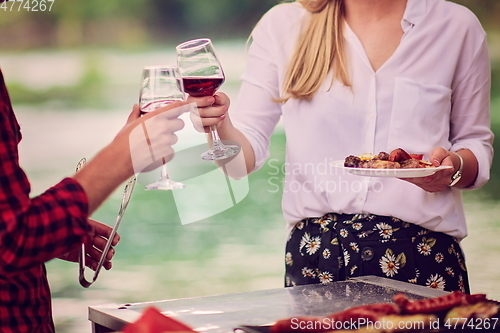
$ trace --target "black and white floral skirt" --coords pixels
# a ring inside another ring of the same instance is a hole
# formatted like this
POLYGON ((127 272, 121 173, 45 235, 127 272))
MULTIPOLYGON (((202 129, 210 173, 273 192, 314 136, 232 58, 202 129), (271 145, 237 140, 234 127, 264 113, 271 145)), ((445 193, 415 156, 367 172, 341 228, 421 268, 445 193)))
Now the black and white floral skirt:
POLYGON ((435 232, 393 217, 364 214, 341 214, 329 213, 319 218, 306 218, 299 222, 292 231, 286 246, 285 264, 286 264, 285 286, 290 286, 338 281, 357 276, 374 275, 448 291, 460 290, 464 292, 469 292, 468 278, 463 254, 460 246, 455 238, 440 232, 435 232))

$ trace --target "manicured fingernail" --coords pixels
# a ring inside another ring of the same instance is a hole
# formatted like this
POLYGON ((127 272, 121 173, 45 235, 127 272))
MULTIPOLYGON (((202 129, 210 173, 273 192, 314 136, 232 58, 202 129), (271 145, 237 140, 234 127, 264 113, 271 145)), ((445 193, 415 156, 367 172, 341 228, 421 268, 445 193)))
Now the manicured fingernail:
POLYGON ((212 96, 211 96, 207 98, 207 102, 210 103, 214 103, 215 102, 215 98, 212 96))

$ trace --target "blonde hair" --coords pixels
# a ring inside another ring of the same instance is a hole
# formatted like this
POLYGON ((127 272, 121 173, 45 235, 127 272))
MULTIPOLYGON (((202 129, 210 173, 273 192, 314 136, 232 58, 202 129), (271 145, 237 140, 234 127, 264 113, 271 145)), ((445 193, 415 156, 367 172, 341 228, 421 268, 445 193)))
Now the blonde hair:
POLYGON ((309 23, 299 37, 284 80, 283 95, 276 102, 283 103, 291 98, 308 100, 312 98, 326 78, 329 72, 333 69, 333 80, 337 79, 346 86, 351 86, 348 74, 344 52, 344 39, 343 34, 344 12, 343 0, 298 0, 299 3, 311 13, 309 23))

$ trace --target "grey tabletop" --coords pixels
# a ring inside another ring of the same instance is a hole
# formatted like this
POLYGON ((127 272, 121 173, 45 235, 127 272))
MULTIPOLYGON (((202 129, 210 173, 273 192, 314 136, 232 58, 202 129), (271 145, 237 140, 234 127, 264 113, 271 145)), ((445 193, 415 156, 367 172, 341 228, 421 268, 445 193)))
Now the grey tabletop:
POLYGON ((442 296, 445 292, 417 285, 371 276, 367 276, 323 285, 311 285, 229 294, 126 304, 107 304, 89 307, 89 319, 92 323, 94 332, 108 332, 121 330, 125 325, 138 319, 144 309, 150 306, 155 306, 163 313, 183 322, 199 332, 222 333, 233 332, 234 328, 244 325, 262 325, 269 324, 279 319, 303 315, 320 316, 327 315, 354 306, 382 302, 391 302, 394 295, 401 292, 406 292, 411 299, 442 296))

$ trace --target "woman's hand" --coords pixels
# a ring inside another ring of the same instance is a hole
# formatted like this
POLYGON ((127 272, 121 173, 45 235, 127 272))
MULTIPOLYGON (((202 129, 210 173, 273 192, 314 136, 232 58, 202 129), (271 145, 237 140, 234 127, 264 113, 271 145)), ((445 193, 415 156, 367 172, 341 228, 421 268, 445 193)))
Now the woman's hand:
POLYGON ((430 176, 415 178, 402 178, 402 179, 418 186, 428 192, 438 192, 443 191, 448 188, 453 174, 458 170, 459 166, 458 158, 452 155, 456 154, 439 147, 433 149, 430 154, 430 162, 436 167, 443 165, 452 166, 452 168, 440 170, 430 176))
MULTIPOLYGON (((198 108, 190 113, 190 118, 196 130, 200 132, 210 133, 210 126, 215 126, 220 139, 236 142, 240 144, 244 159, 244 170, 241 174, 247 175, 255 169, 255 155, 252 147, 245 135, 233 126, 228 112, 230 105, 230 100, 228 96, 222 92, 218 92, 214 96, 198 97, 190 97, 186 100, 191 103, 195 102, 198 108)), ((237 179, 242 176, 239 174, 233 178, 237 179)), ((211 140, 210 135, 208 140, 211 140)))
POLYGON ((219 92, 213 96, 197 97, 193 97, 189 96, 188 102, 196 102, 198 107, 197 112, 191 113, 191 119, 196 130, 200 132, 210 133, 210 126, 216 126, 218 129, 227 125, 229 121, 227 112, 228 112, 230 104, 230 99, 225 93, 219 92))
MULTIPOLYGON (((112 231, 112 228, 104 224, 91 219, 87 220, 92 229, 92 230, 89 234, 85 245, 86 255, 85 260, 86 266, 95 271, 103 251, 112 231)), ((115 253, 113 246, 117 245, 120 239, 120 235, 115 234, 109 250, 103 265, 106 270, 109 270, 112 266, 111 261, 115 253)), ((72 262, 78 262, 80 248, 77 249, 62 255, 58 258, 60 259, 72 262)))

